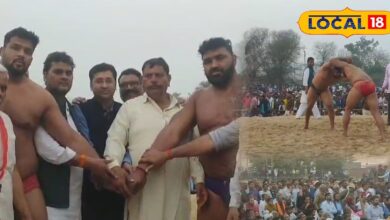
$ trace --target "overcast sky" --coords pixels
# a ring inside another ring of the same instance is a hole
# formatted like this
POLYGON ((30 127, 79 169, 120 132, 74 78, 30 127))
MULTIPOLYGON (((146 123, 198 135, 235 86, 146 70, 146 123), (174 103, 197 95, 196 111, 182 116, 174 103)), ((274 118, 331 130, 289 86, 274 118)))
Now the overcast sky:
MULTIPOLYGON (((311 36, 301 33, 297 24, 300 14, 307 10, 340 10, 346 7, 357 10, 385 10, 390 11, 390 0, 324 0, 320 1, 302 0, 289 1, 285 0, 174 0, 169 1, 133 0, 88 0, 68 0, 64 1, 50 0, 35 0, 31 1, 15 0, 0 0, 0 33, 2 37, 10 30, 16 27, 21 26, 33 31, 39 36, 41 41, 34 54, 34 60, 30 68, 30 77, 43 86, 42 73, 43 61, 50 52, 57 51, 65 51, 73 57, 77 66, 74 73, 74 85, 68 97, 80 96, 91 97, 89 86, 88 71, 94 65, 101 62, 113 63, 118 72, 130 67, 140 70, 144 61, 153 57, 164 57, 170 66, 172 77, 170 92, 179 92, 184 95, 190 94, 200 82, 206 79, 203 72, 200 57, 197 53, 197 48, 202 41, 211 37, 221 36, 231 39, 234 44, 238 44, 242 39, 244 32, 253 27, 264 27, 274 30, 291 29, 299 33, 301 37, 301 44, 305 46, 308 56, 312 56, 310 49, 315 41, 334 41, 340 49, 344 44, 358 40, 359 36, 347 38, 340 36, 311 36)), ((382 48, 390 52, 390 35, 384 36, 371 36, 379 41, 382 48)), ((116 94, 118 101, 120 95, 116 94)))

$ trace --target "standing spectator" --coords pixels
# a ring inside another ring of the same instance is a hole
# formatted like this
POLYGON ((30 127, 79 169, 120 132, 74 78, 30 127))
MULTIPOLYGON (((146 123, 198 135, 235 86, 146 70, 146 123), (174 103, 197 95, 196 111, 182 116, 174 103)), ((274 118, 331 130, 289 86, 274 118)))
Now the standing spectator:
POLYGON ((270 103, 268 99, 265 95, 264 93, 261 97, 259 104, 259 112, 262 117, 269 117, 271 112, 270 107, 270 103))
POLYGON ((249 110, 250 114, 249 115, 250 117, 257 116, 258 114, 258 106, 259 102, 258 101, 257 94, 252 94, 252 97, 250 106, 249 110))
POLYGON ((251 104, 251 96, 249 92, 246 92, 246 93, 243 99, 243 106, 245 114, 245 115, 249 116, 249 111, 251 104))
MULTIPOLYGON (((307 60, 307 67, 304 71, 303 82, 303 86, 305 87, 305 91, 303 92, 302 93, 301 103, 297 112, 296 117, 298 119, 304 115, 306 113, 307 109, 307 96, 306 96, 310 86, 312 85, 312 81, 314 77, 315 73, 314 68, 314 58, 310 56, 307 60)), ((320 118, 321 116, 317 104, 315 104, 312 109, 315 118, 320 118)))
POLYGON ((387 125, 390 125, 390 64, 388 64, 386 68, 385 76, 384 81, 382 87, 382 88, 385 94, 387 101, 387 117, 388 115, 387 125))

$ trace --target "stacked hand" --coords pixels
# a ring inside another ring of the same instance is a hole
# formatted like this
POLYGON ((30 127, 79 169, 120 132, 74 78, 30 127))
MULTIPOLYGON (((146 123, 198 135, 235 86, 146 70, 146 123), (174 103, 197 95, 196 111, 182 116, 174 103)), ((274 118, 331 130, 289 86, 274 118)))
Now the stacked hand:
POLYGON ((140 162, 149 164, 151 165, 147 168, 155 167, 158 167, 162 165, 169 159, 166 153, 163 152, 155 149, 147 149, 141 158, 140 162))
POLYGON ((128 185, 130 189, 133 194, 137 193, 140 189, 142 189, 146 182, 146 169, 144 169, 139 166, 127 177, 128 185))
POLYGON ((108 168, 107 164, 111 162, 111 160, 104 159, 98 158, 88 158, 88 160, 86 160, 84 167, 92 172, 93 175, 100 179, 108 181, 108 180, 117 178, 115 174, 108 168))
POLYGON ((125 197, 130 197, 132 194, 132 192, 129 186, 128 182, 127 178, 128 179, 129 174, 126 170, 122 168, 117 166, 118 167, 114 167, 110 170, 118 177, 116 179, 111 182, 110 186, 111 190, 113 190, 118 193, 123 195, 125 197))

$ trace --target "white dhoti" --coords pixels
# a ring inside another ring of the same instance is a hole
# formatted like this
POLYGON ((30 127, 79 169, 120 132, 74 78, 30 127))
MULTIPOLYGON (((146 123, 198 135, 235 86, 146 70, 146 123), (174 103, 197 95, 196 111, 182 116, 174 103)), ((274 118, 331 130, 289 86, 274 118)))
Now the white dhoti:
MULTIPOLYGON (((296 114, 296 118, 298 119, 303 116, 304 116, 306 112, 308 107, 307 102, 307 96, 305 92, 303 90, 301 93, 300 105, 298 109, 296 114)), ((315 118, 321 118, 321 115, 316 102, 313 107, 312 110, 312 112, 315 118)))

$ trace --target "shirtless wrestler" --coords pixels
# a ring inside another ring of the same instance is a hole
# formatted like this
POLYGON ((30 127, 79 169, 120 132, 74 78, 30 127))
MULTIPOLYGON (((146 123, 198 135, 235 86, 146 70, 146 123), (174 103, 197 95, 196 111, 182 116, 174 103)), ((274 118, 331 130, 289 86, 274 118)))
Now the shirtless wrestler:
MULTIPOLYGON (((339 58, 334 58, 324 65, 313 80, 312 86, 309 90, 308 95, 308 107, 313 106, 318 94, 321 98, 328 110, 332 130, 334 127, 334 115, 332 97, 328 87, 338 81, 345 80, 351 83, 352 87, 347 96, 345 111, 343 118, 343 135, 347 136, 350 119, 351 111, 362 98, 365 98, 366 102, 380 132, 381 139, 384 140, 384 121, 380 114, 378 107, 378 103, 375 84, 369 76, 361 69, 353 65, 351 59, 339 58)), ((310 112, 306 112, 305 129, 307 129, 309 124, 310 112)))
MULTIPOLYGON (((47 219, 45 204, 36 174, 38 167, 38 160, 34 143, 34 135, 38 126, 42 125, 50 135, 56 139, 63 146, 68 146, 80 154, 84 154, 87 160, 94 160, 102 165, 100 170, 95 170, 97 175, 106 175, 111 173, 105 166, 106 161, 98 158, 97 154, 84 138, 73 130, 70 127, 60 112, 59 108, 51 94, 28 78, 27 72, 33 58, 32 57, 35 48, 39 42, 39 38, 33 33, 23 28, 17 28, 12 30, 5 35, 3 46, 0 48, 1 62, 9 70, 9 80, 8 93, 3 106, 3 111, 9 115, 13 123, 16 136, 16 165, 23 181, 24 190, 34 220, 43 220, 47 219)), ((83 160, 81 165, 86 164, 83 160)))
MULTIPOLYGON (((234 120, 237 116, 236 112, 240 111, 241 81, 235 69, 236 57, 233 53, 230 40, 226 40, 222 38, 213 38, 203 42, 198 51, 201 55, 205 74, 211 86, 205 89, 195 92, 189 99, 182 111, 173 117, 169 125, 161 131, 152 145, 151 148, 164 151, 179 145, 180 141, 197 125, 201 136, 209 132, 227 124, 234 120)), ((205 185, 208 190, 205 194, 206 199, 201 199, 198 204, 198 220, 211 219, 215 220, 238 219, 238 211, 235 205, 229 204, 230 200, 229 187, 230 180, 235 173, 237 146, 218 152, 212 152, 208 154, 200 156, 199 160, 203 167, 205 175, 205 185)), ((140 163, 137 170, 133 173, 132 177, 135 185, 142 185, 146 179, 145 173, 141 171, 147 168, 149 164, 140 163)))

